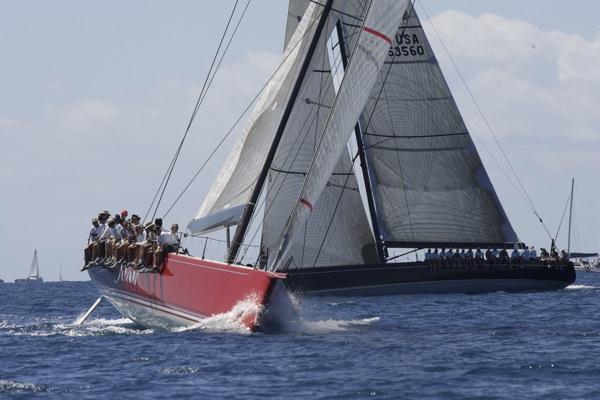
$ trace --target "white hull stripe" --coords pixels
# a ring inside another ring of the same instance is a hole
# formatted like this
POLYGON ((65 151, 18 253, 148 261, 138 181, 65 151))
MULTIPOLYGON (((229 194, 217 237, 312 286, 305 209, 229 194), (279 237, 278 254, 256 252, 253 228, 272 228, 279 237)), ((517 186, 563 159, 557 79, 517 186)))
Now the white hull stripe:
POLYGON ((108 292, 105 296, 119 299, 138 304, 150 309, 164 312, 185 319, 196 322, 208 317, 206 314, 191 314, 187 312, 150 301, 144 298, 116 289, 110 288, 104 288, 108 292))

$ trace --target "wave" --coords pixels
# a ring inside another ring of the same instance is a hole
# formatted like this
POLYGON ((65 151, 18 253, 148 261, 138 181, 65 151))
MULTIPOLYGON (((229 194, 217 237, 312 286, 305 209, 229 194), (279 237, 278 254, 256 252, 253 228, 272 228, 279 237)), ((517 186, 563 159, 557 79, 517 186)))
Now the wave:
POLYGON ((7 380, 0 380, 0 393, 29 393, 42 392, 47 390, 42 386, 31 383, 24 383, 7 380))
POLYGON ((266 309, 260 304, 255 296, 249 297, 235 305, 230 311, 209 317, 191 326, 172 329, 173 332, 183 332, 197 330, 213 332, 226 332, 240 334, 247 334, 251 333, 244 322, 251 318, 259 318, 257 324, 259 332, 267 334, 324 334, 350 330, 370 325, 380 320, 379 316, 360 319, 340 320, 336 319, 312 320, 302 317, 301 298, 287 292, 273 295, 276 301, 270 304, 266 309))
POLYGON ((98 336, 114 334, 148 334, 154 331, 150 329, 144 329, 129 319, 125 318, 113 319, 98 318, 89 320, 86 324, 79 325, 72 323, 45 321, 36 321, 33 323, 21 324, 11 324, 3 321, 2 327, 6 334, 17 336, 29 336, 34 337, 57 336, 81 337, 88 336, 98 336))
POLYGON ((343 320, 332 319, 318 320, 300 320, 288 325, 288 329, 287 332, 291 333, 314 334, 325 334, 353 330, 359 327, 362 327, 370 325, 379 321, 381 317, 370 317, 370 318, 343 320))
POLYGON ((565 288, 565 290, 578 290, 591 289, 595 289, 599 288, 597 286, 573 284, 565 288))
POLYGON ((218 332, 227 332, 245 334, 250 332, 247 327, 246 323, 250 321, 255 321, 264 310, 264 306, 260 304, 256 295, 251 295, 236 304, 230 311, 214 315, 206 318, 193 325, 185 327, 173 328, 172 332, 183 332, 197 330, 204 330, 218 332))

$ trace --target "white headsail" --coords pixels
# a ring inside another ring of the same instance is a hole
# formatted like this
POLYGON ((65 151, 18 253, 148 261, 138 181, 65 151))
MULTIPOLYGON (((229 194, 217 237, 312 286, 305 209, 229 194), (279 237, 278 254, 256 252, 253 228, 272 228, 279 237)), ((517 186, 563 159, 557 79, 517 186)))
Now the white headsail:
POLYGON ((34 250, 34 255, 32 260, 28 277, 31 278, 35 278, 39 277, 39 266, 37 253, 37 249, 34 250))
MULTIPOLYGON (((329 39, 341 15, 332 12, 319 42, 292 113, 290 117, 269 172, 261 244, 269 251, 276 249, 291 210, 296 203, 326 123, 336 95, 332 77, 332 68, 342 68, 339 62, 332 67, 328 47, 334 45, 329 39)), ((374 240, 360 196, 349 153, 343 150, 334 170, 321 194, 318 202, 302 227, 300 240, 291 244, 288 254, 289 268, 309 268, 336 265, 352 265, 376 262, 377 258, 374 240)), ((353 12, 360 18, 367 10, 358 2, 346 2, 344 11, 353 12)), ((295 18, 288 21, 288 32, 292 25, 299 23, 295 18)), ((293 4, 300 4, 303 0, 293 0, 293 4)))
POLYGON ((289 95, 290 89, 296 80, 299 68, 299 61, 303 59, 312 38, 314 23, 321 11, 319 6, 312 4, 307 8, 284 54, 282 63, 262 93, 242 133, 212 186, 195 218, 187 225, 192 233, 200 233, 236 224, 241 216, 256 182, 273 138, 289 95))
POLYGON ((370 3, 369 9, 348 67, 324 129, 324 133, 319 140, 313 159, 305 179, 299 196, 287 222, 285 229, 278 242, 278 251, 270 265, 271 270, 279 267, 286 257, 291 245, 310 213, 314 208, 330 177, 334 171, 340 157, 346 149, 346 144, 361 113, 382 66, 391 44, 391 39, 400 23, 408 1, 375 0, 370 3))

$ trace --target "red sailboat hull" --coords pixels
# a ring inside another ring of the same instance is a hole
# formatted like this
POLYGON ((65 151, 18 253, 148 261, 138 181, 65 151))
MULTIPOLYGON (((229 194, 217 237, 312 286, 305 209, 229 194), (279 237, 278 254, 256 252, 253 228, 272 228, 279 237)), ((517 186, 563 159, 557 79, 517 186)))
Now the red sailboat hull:
POLYGON ((130 267, 105 268, 99 265, 88 270, 91 278, 99 288, 102 294, 125 316, 147 327, 164 327, 189 326, 215 315, 230 312, 237 306, 245 302, 250 306, 240 310, 239 321, 250 330, 255 330, 260 322, 261 311, 285 291, 282 281, 285 275, 254 269, 250 267, 228 264, 175 254, 168 254, 161 273, 142 273, 130 267))

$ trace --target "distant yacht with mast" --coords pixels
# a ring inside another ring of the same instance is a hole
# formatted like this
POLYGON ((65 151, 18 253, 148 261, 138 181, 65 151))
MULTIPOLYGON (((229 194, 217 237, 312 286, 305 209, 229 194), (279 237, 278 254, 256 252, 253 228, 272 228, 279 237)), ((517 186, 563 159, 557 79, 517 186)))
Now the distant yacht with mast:
POLYGON ((38 258, 37 249, 35 249, 28 277, 21 279, 16 279, 14 283, 42 283, 43 279, 39 273, 39 265, 38 258))

